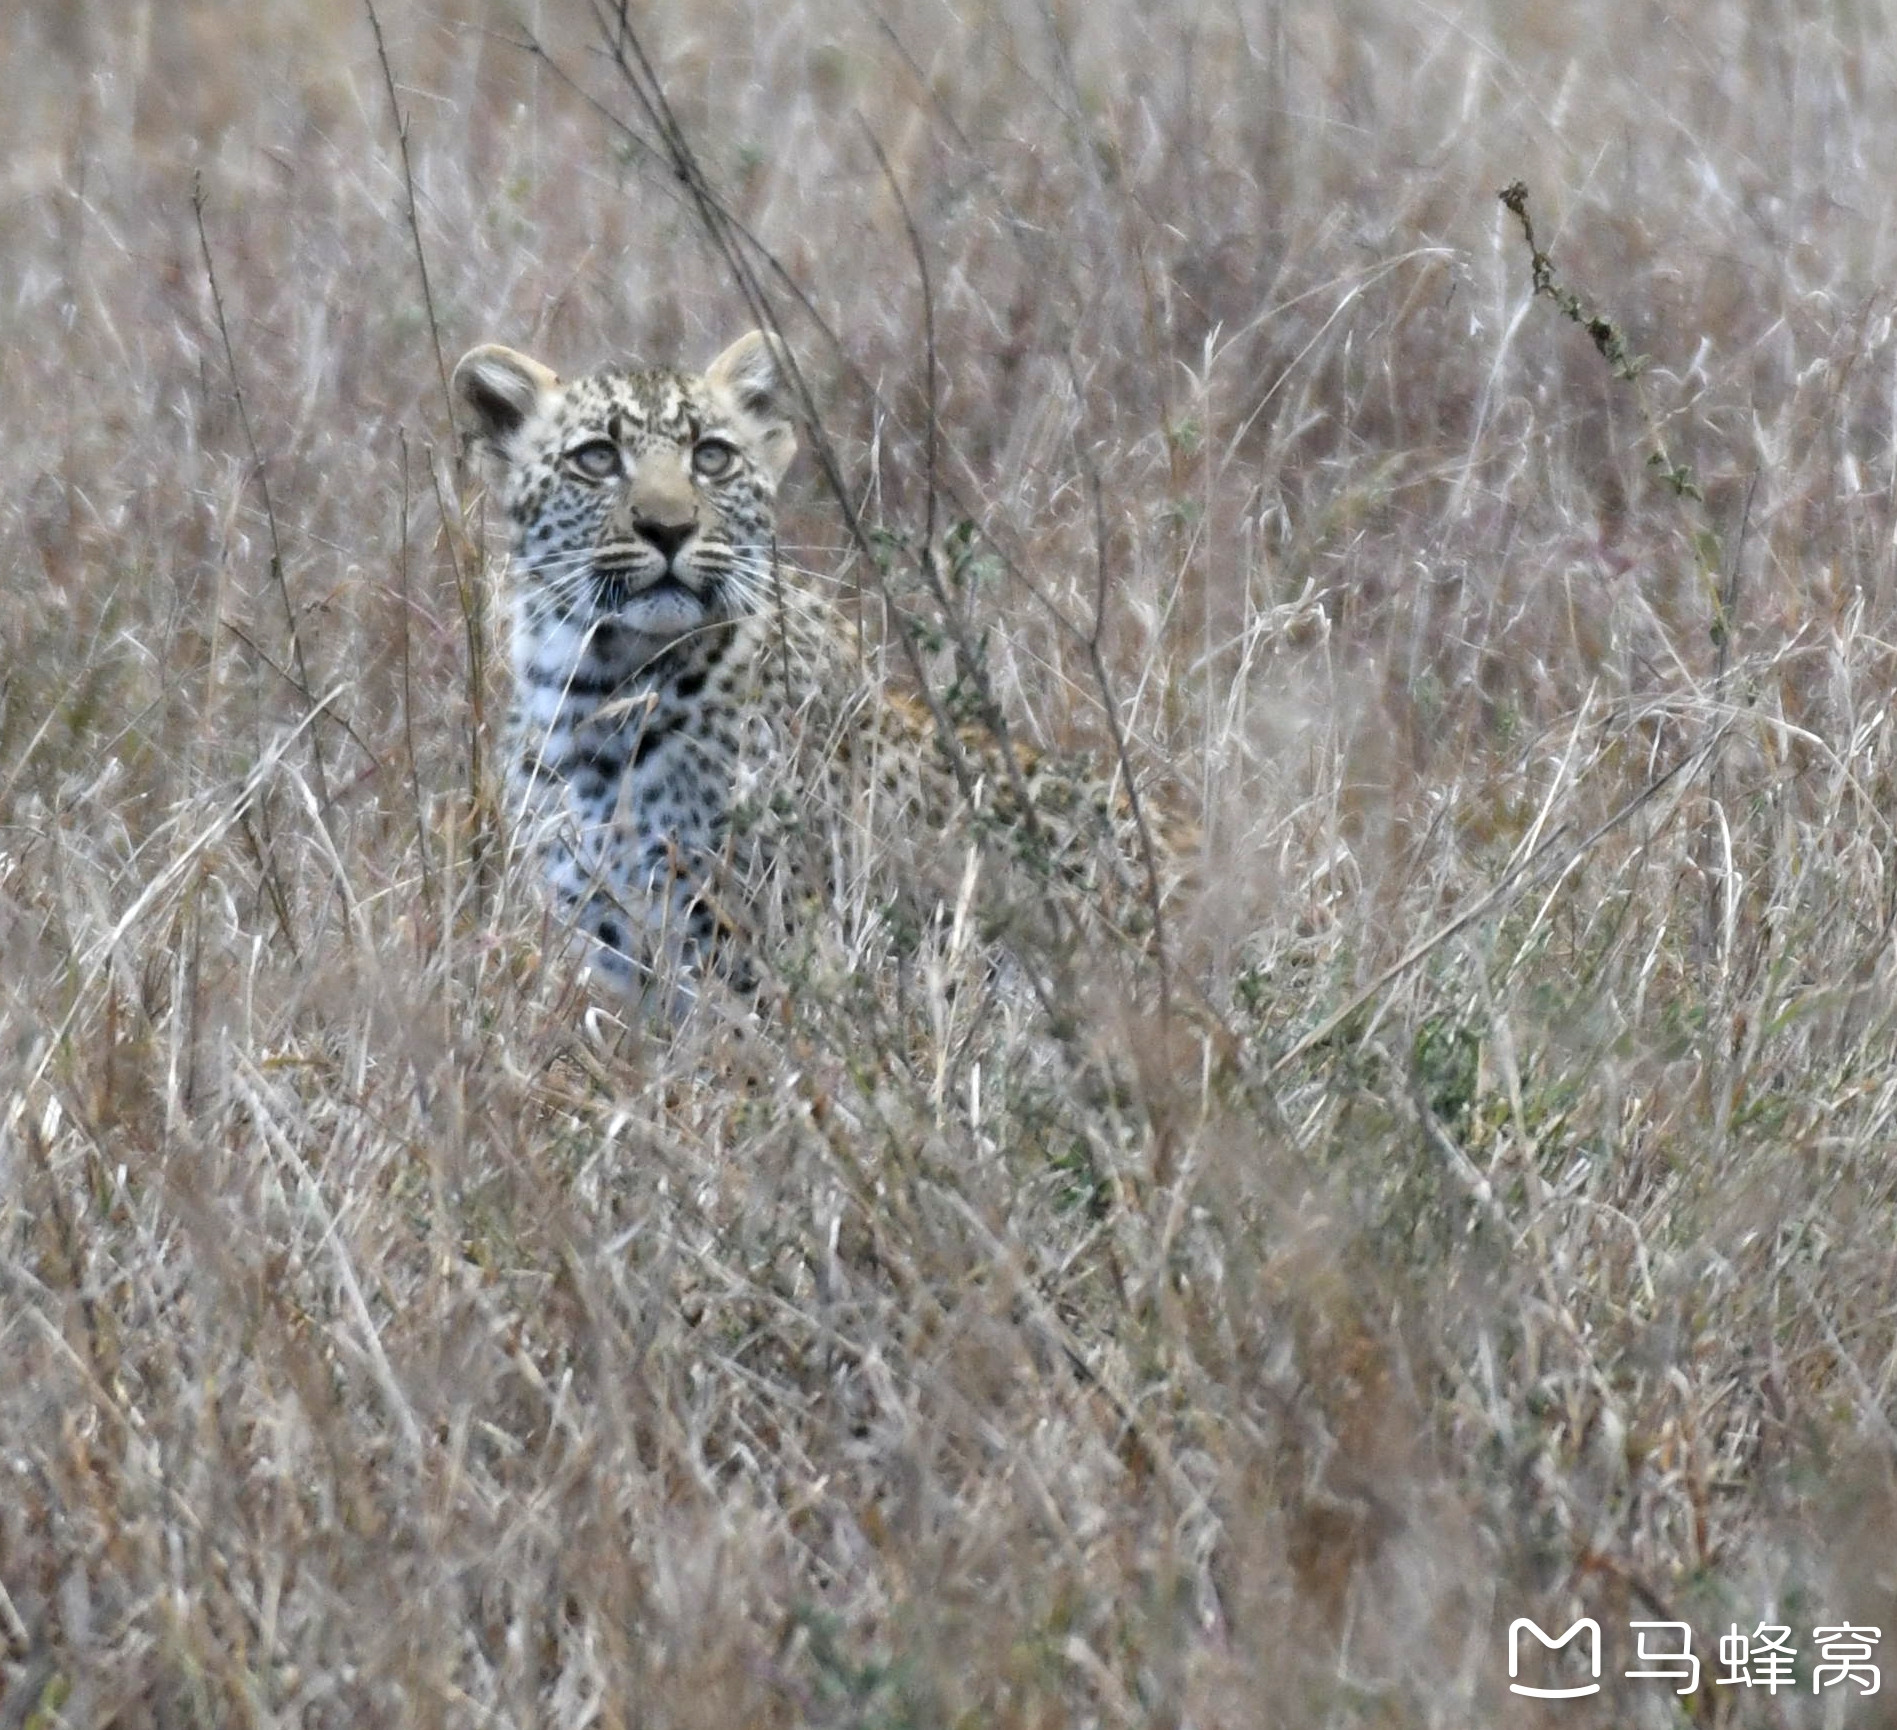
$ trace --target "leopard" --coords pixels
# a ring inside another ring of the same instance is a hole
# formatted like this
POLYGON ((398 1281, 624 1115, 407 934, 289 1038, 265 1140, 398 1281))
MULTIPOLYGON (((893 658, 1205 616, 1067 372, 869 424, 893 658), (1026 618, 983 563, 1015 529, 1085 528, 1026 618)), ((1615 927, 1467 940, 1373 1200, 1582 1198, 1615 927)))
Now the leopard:
MULTIPOLYGON (((455 366, 451 387, 472 444, 485 454, 509 536, 512 693, 504 733, 511 828, 538 865, 558 926, 577 935, 592 970, 618 993, 682 1016, 714 979, 755 994, 773 949, 886 855, 878 836, 909 836, 912 858, 938 864, 966 855, 930 837, 1001 837, 1016 861, 1059 856, 1065 874, 1097 879, 1102 834, 1121 906, 1139 902, 1124 789, 1116 790, 893 688, 833 601, 786 577, 775 542, 777 493, 798 449, 794 364, 780 336, 751 330, 699 371, 619 362, 567 379, 531 356, 493 342, 473 348, 455 366)), ((940 918, 956 898, 955 870, 924 867, 902 884, 914 919, 940 918)))

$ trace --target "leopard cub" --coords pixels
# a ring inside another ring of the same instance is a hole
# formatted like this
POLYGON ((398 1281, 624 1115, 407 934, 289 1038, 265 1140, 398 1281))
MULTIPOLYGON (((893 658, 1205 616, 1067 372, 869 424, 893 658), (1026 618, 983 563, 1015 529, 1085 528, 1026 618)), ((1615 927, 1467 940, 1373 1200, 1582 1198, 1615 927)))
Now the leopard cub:
POLYGON ((510 804, 521 840, 536 854, 563 921, 584 935, 595 971, 647 1001, 682 1008, 710 970, 741 986, 754 980, 767 943, 793 935, 810 905, 849 908, 877 948, 900 943, 902 930, 934 929, 982 876, 1056 888, 1121 936, 1147 925, 1141 874, 1121 775, 1022 750, 1000 750, 995 734, 970 726, 948 740, 926 706, 888 692, 862 642, 815 594, 781 580, 775 557, 775 492, 797 448, 788 401, 788 359, 776 340, 752 331, 700 373, 612 366, 569 381, 507 347, 478 346, 457 364, 453 384, 476 440, 493 457, 512 540, 513 699, 508 724, 510 804))
POLYGON ((737 909, 726 906, 732 807, 760 745, 747 721, 758 712, 777 485, 796 451, 780 346, 756 331, 735 342, 704 373, 613 366, 567 381, 528 356, 495 344, 474 348, 456 366, 453 385, 476 439, 496 462, 499 500, 511 530, 513 699, 507 724, 510 806, 565 919, 587 937, 595 967, 621 986, 642 991, 661 975, 690 981, 730 937, 737 909))

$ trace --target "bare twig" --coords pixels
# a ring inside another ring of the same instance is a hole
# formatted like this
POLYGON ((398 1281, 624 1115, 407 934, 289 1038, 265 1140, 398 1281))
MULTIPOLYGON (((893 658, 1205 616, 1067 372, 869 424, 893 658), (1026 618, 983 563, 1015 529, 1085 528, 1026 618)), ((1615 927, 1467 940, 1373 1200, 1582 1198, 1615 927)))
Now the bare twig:
MULTIPOLYGON (((278 522, 270 492, 268 473, 251 424, 204 219, 205 199, 200 176, 194 175, 192 206, 206 276, 239 420, 263 505, 271 548, 270 572, 282 602, 292 650, 295 689, 303 701, 306 717, 314 719, 320 710, 311 688, 308 666, 296 609, 289 590, 278 522)), ((315 788, 320 805, 327 809, 329 802, 326 771, 319 732, 312 727, 310 741, 315 788)))
POLYGON ((1528 187, 1518 179, 1497 193, 1500 202, 1516 217, 1530 253, 1531 293, 1551 299, 1564 316, 1583 330, 1616 376, 1633 388, 1651 451, 1648 462, 1675 496, 1703 501, 1703 495, 1692 467, 1674 462, 1646 400, 1643 379, 1649 364, 1645 356, 1632 353, 1620 328, 1557 278, 1550 255, 1538 244, 1528 209, 1528 187))
POLYGON ((1122 777, 1141 855, 1148 914, 1152 922, 1162 1021, 1170 1018, 1171 982, 1161 875, 1155 846, 1102 648, 1109 590, 1109 544, 1102 483, 1095 463, 1086 458, 1091 481, 1096 550, 1095 626, 1088 639, 1087 650, 1094 677, 1099 687, 1119 772, 1122 777))
POLYGON ((445 413, 449 424, 453 425, 453 404, 440 330, 419 223, 418 208, 410 146, 408 118, 400 106, 396 84, 374 0, 365 0, 366 11, 374 34, 377 55, 395 128, 404 184, 406 221, 412 238, 420 286, 434 354, 445 413))

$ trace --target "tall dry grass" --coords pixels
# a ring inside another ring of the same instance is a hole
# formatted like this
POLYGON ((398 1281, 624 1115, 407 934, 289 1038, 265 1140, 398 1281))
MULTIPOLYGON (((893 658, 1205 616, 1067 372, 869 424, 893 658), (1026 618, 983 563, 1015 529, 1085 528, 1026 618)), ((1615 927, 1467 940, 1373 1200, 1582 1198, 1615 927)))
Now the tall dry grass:
POLYGON ((1875 5, 1347 5, 654 3, 636 21, 686 145, 736 222, 821 403, 844 502, 807 465, 786 509, 785 556, 810 581, 924 610, 928 512, 980 531, 961 608, 1011 729, 1052 747, 1110 750, 1204 816, 1198 890, 1173 916, 1176 1002, 1079 953, 1058 1020, 944 977, 813 970, 779 1021, 617 1029, 590 1008, 496 832, 489 724, 501 696, 492 538, 456 452, 435 351, 499 338, 568 366, 622 353, 703 361, 755 316, 585 5, 380 4, 415 203, 367 13, 350 5, 18 0, 0 14, 0 1064, 0 1724, 1096 1725, 1875 1724, 1886 1697, 1812 1691, 1816 1626, 1897 1621, 1892 745, 1894 467, 1892 20, 1875 5), (1507 1693, 1507 1623, 1606 1627, 1604 1694, 1542 1709, 1507 1693), (1650 360, 1623 379, 1546 297, 1496 189, 1519 176, 1555 270, 1650 360), (1712 1686, 1719 1634, 1790 1624, 1804 1664, 1793 1693, 1712 1686), (1690 1621, 1707 1671, 1697 1697, 1633 1679, 1631 1620, 1690 1621))

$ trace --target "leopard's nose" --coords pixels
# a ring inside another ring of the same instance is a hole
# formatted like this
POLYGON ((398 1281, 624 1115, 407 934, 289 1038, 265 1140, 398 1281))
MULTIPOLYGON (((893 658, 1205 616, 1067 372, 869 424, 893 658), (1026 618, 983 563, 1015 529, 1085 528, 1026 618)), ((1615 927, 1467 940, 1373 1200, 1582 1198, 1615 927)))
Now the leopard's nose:
POLYGON ((670 523, 642 518, 633 524, 635 534, 653 546, 663 557, 668 569, 675 563, 678 553, 693 534, 696 526, 694 522, 670 523))

